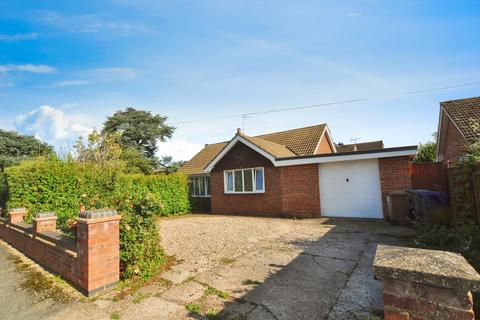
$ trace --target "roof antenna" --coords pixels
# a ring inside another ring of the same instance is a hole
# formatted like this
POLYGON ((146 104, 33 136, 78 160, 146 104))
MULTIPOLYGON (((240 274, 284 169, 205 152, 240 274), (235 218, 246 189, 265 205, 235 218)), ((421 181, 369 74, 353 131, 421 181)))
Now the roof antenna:
POLYGON ((350 141, 354 143, 354 151, 357 151, 357 141, 361 139, 359 138, 351 138, 350 141))

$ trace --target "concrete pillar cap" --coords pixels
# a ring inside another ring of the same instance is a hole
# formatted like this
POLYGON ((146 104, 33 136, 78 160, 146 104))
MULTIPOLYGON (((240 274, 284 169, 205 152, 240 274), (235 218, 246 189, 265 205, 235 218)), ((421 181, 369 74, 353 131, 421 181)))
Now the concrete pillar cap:
POLYGON ((117 211, 113 209, 101 209, 99 210, 94 210, 84 211, 80 212, 79 217, 79 218, 84 219, 100 219, 105 218, 114 217, 118 215, 117 211))

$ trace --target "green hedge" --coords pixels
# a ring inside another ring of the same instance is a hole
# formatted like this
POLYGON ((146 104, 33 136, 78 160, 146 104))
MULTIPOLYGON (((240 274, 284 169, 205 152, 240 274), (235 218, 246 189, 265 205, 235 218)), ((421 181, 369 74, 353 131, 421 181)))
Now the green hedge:
POLYGON ((4 173, 6 182, 0 192, 8 195, 7 208, 26 207, 29 213, 27 221, 31 219, 32 212, 55 211, 58 216, 58 223, 64 230, 68 230, 68 221, 77 217, 81 206, 87 209, 113 208, 118 210, 122 217, 120 228, 120 255, 122 274, 124 278, 136 275, 147 278, 154 274, 163 261, 163 253, 159 245, 159 235, 156 221, 158 217, 185 213, 190 211, 187 176, 180 174, 158 176, 147 176, 140 174, 123 174, 123 163, 115 162, 101 165, 49 158, 41 158, 33 160, 24 161, 17 166, 7 168, 4 173))

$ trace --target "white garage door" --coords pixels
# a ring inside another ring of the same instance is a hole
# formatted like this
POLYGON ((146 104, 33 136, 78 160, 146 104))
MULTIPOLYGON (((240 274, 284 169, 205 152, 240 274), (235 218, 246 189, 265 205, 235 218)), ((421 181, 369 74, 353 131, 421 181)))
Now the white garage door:
POLYGON ((383 218, 381 196, 378 160, 374 159, 372 160, 348 161, 325 163, 319 164, 320 201, 321 205, 321 215, 331 217, 347 217, 370 218, 383 218))

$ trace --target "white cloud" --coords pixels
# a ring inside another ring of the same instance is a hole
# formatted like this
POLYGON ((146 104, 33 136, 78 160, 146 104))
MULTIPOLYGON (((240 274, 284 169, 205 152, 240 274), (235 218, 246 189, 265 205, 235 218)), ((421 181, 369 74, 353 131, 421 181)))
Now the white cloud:
POLYGON ((89 80, 83 80, 79 79, 77 80, 68 80, 56 82, 48 86, 50 88, 73 87, 78 86, 87 85, 91 83, 89 80))
POLYGON ((58 147, 62 147, 66 145, 70 145, 80 136, 86 136, 92 129, 80 123, 74 121, 60 109, 52 107, 48 105, 44 105, 39 107, 28 113, 17 117, 15 123, 15 127, 18 132, 25 134, 32 135, 41 140, 58 147))
POLYGON ((30 40, 34 39, 38 37, 38 34, 33 32, 31 33, 27 33, 7 34, 0 34, 0 41, 15 41, 30 40))
POLYGON ((176 161, 185 160, 185 161, 189 160, 205 146, 202 144, 191 143, 183 139, 173 139, 166 142, 160 142, 158 145, 158 149, 157 153, 160 157, 165 155, 172 156, 173 160, 176 161))
POLYGON ((53 67, 47 65, 41 64, 8 64, 6 65, 0 65, 0 73, 14 72, 17 71, 23 72, 40 73, 51 73, 56 71, 57 70, 53 67))
POLYGON ((53 11, 38 11, 39 20, 45 23, 68 32, 85 33, 111 32, 120 33, 123 35, 134 35, 143 33, 150 34, 154 34, 158 32, 147 25, 141 22, 120 20, 116 20, 104 15, 87 14, 77 15, 62 15, 53 11))
POLYGON ((11 82, 8 82, 4 83, 0 83, 0 88, 12 87, 15 85, 11 82))

